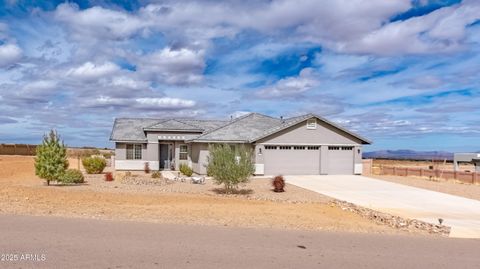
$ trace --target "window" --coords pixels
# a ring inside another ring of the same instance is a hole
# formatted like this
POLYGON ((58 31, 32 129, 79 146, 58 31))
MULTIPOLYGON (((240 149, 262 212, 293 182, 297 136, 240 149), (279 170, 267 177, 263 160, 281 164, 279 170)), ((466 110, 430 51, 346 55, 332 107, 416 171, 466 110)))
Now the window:
POLYGON ((182 160, 187 160, 188 158, 188 149, 187 145, 180 145, 179 155, 179 159, 182 160))
POLYGON ((316 129, 317 125, 316 127, 316 119, 314 118, 312 119, 308 119, 307 122, 307 129, 316 129))
POLYGON ((140 144, 127 144, 126 147, 126 159, 129 160, 141 160, 142 158, 142 145, 140 144))
POLYGON ((341 147, 341 150, 353 150, 353 147, 352 146, 349 146, 345 147, 341 147))
POLYGON ((305 146, 294 146, 294 150, 304 150, 305 148, 305 146))
POLYGON ((321 148, 318 146, 308 146, 307 149, 310 150, 318 150, 321 148))
POLYGON ((340 150, 340 147, 336 146, 329 146, 328 149, 331 150, 340 150))
POLYGON ((291 148, 291 146, 280 146, 280 148, 279 146, 280 150, 290 150, 291 148))
POLYGON ((277 148, 277 146, 266 145, 265 148, 267 150, 276 150, 277 148))

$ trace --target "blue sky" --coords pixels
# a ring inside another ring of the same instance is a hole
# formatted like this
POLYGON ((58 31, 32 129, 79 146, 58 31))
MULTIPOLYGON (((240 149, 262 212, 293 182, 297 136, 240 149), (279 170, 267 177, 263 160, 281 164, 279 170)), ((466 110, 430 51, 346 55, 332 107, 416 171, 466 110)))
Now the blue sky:
POLYGON ((480 1, 377 0, 271 1, 189 1, 39 1, 5 0, 0 3, 0 143, 39 143, 43 134, 51 128, 58 129, 68 146, 112 146, 108 140, 114 117, 171 117, 228 118, 253 111, 271 115, 288 117, 310 112, 318 113, 375 141, 365 150, 396 149, 471 151, 480 150, 480 1))

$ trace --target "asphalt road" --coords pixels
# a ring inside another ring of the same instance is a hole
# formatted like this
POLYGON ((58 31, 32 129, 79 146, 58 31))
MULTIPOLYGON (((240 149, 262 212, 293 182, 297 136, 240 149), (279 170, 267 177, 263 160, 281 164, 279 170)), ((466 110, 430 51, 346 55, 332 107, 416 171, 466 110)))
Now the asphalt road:
POLYGON ((172 225, 148 223, 24 216, 12 216, 0 215, 0 251, 2 258, 19 259, 15 261, 0 261, 0 268, 437 268, 478 268, 480 261, 479 249, 480 241, 473 239, 461 239, 324 232, 290 231, 225 227, 172 225))

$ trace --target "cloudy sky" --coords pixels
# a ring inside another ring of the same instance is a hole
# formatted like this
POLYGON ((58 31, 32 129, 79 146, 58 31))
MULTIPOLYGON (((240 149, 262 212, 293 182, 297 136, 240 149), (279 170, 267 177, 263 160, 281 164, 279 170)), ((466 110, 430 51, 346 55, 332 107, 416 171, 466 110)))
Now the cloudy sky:
POLYGON ((39 143, 42 135, 51 128, 57 128, 69 146, 112 146, 108 139, 114 117, 178 117, 225 118, 251 111, 286 117, 314 111, 375 141, 367 150, 388 149, 443 150, 455 151, 480 150, 480 1, 414 0, 319 0, 143 1, 42 1, 2 0, 0 4, 0 143, 39 143))

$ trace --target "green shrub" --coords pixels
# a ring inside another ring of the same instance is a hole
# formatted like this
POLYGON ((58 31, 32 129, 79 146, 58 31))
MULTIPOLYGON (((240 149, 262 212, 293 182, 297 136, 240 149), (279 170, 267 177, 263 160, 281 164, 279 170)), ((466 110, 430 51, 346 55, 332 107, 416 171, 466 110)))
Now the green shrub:
POLYGON ((74 169, 67 169, 63 175, 62 176, 60 181, 63 183, 67 184, 71 184, 73 183, 77 184, 80 183, 84 183, 84 177, 80 170, 74 169))
POLYGON ((186 164, 180 164, 179 169, 181 173, 188 177, 192 176, 193 172, 192 168, 191 168, 186 164))
POLYGON ((50 185, 50 181, 59 181, 67 168, 68 168, 67 151, 63 141, 61 141, 59 136, 55 130, 51 130, 49 135, 45 135, 42 144, 36 148, 35 169, 35 174, 41 178, 46 180, 47 185, 50 185))
POLYGON ((88 174, 101 174, 106 166, 106 160, 101 157, 95 156, 93 157, 87 157, 82 159, 82 163, 85 169, 88 174))
POLYGON ((212 175, 213 179, 216 184, 224 184, 225 190, 228 193, 233 191, 233 189, 237 188, 240 183, 247 183, 254 170, 254 166, 252 160, 252 151, 243 146, 237 147, 232 147, 227 144, 219 145, 215 144, 209 146, 209 152, 207 169, 208 173, 212 175))
POLYGON ((160 171, 154 171, 153 173, 152 171, 151 177, 154 178, 161 178, 162 177, 160 171))

